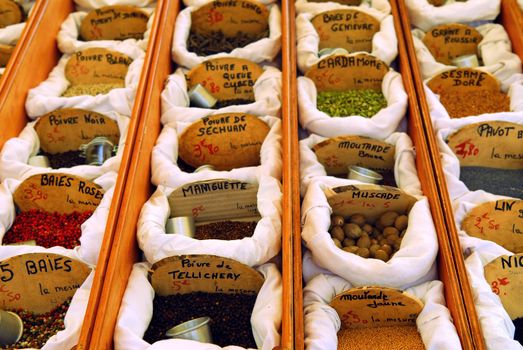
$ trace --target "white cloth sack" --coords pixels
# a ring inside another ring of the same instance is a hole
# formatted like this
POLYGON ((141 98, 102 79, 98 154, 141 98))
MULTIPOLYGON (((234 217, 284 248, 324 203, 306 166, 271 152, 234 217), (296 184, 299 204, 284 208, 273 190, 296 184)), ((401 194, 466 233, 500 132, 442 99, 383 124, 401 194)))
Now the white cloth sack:
MULTIPOLYGON (((137 350, 145 349, 166 350, 178 349, 183 350, 189 349, 194 350, 240 350, 244 348, 236 346, 229 346, 222 348, 216 345, 189 340, 173 339, 159 341, 151 345, 142 339, 152 319, 154 291, 148 279, 148 272, 151 266, 147 263, 137 263, 133 267, 121 305, 114 333, 114 344, 116 350, 132 349, 137 350)), ((282 283, 280 273, 274 264, 264 264, 257 269, 266 278, 258 294, 251 318, 254 338, 259 349, 271 350, 280 343, 279 329, 281 324, 282 304, 282 283)))
POLYGON ((260 117, 270 128, 269 132, 263 142, 261 147, 260 158, 261 162, 259 166, 236 168, 229 171, 221 171, 207 170, 196 173, 188 173, 181 170, 177 164, 178 156, 178 136, 193 123, 200 119, 194 117, 191 121, 183 122, 171 123, 164 126, 153 149, 151 160, 152 177, 151 180, 153 184, 176 188, 190 182, 200 181, 208 179, 210 176, 214 178, 235 178, 248 176, 255 173, 271 176, 279 180, 281 176, 282 159, 281 158, 281 120, 275 117, 265 116, 267 117, 260 117))
MULTIPOLYGON (((41 349, 44 350, 55 350, 70 349, 74 347, 78 342, 88 303, 95 271, 93 270, 87 277, 81 286, 76 291, 72 299, 64 319, 64 329, 58 332, 50 338, 41 349)), ((81 260, 76 251, 65 249, 61 247, 55 247, 48 249, 42 247, 26 246, 0 246, 0 260, 4 260, 18 255, 32 253, 50 253, 59 254, 77 260, 81 260)))
MULTIPOLYGON (((318 12, 327 11, 334 9, 341 8, 343 9, 354 8, 354 6, 342 5, 337 2, 333 1, 325 2, 316 2, 305 0, 296 0, 295 4, 296 12, 297 14, 318 12)), ((388 0, 362 0, 360 6, 359 4, 358 9, 362 10, 363 9, 368 9, 372 8, 386 15, 391 13, 391 7, 388 0)))
MULTIPOLYGON (((399 187, 408 186, 412 182, 416 188, 415 192, 418 192, 419 184, 415 163, 412 142, 409 136, 405 133, 394 133, 387 138, 381 141, 391 144, 395 146, 395 152, 394 156, 395 160, 395 177, 399 187)), ((304 139, 299 142, 300 152, 300 187, 302 195, 304 195, 310 182, 317 176, 327 176, 324 166, 318 160, 313 150, 314 146, 328 139, 329 138, 311 134, 308 138, 304 139)))
POLYGON ((129 65, 127 74, 125 78, 125 87, 113 89, 108 94, 99 94, 95 96, 84 95, 69 97, 61 97, 62 93, 66 91, 70 84, 65 75, 65 67, 71 55, 67 54, 63 55, 58 64, 51 72, 47 80, 43 81, 36 87, 29 90, 25 106, 28 116, 33 119, 37 117, 60 108, 80 108, 90 110, 96 110, 101 113, 105 113, 113 111, 125 115, 131 115, 136 91, 141 75, 141 71, 145 55, 143 51, 135 45, 126 44, 118 46, 118 51, 132 58, 133 62, 129 65))
POLYGON ((466 194, 470 191, 464 183, 460 179, 460 163, 458 158, 445 141, 450 135, 469 124, 492 121, 503 121, 515 123, 523 125, 523 117, 515 115, 511 115, 507 114, 496 117, 496 114, 486 114, 481 116, 455 119, 450 120, 444 124, 447 126, 438 130, 436 134, 436 138, 440 151, 442 166, 446 179, 448 192, 451 200, 454 200, 466 194))
POLYGON ((468 121, 469 124, 471 120, 483 121, 481 120, 502 120, 506 118, 514 118, 519 119, 523 118, 523 74, 516 74, 504 84, 502 82, 502 91, 508 94, 510 101, 510 112, 485 113, 481 115, 458 118, 451 118, 446 109, 441 103, 438 94, 436 94, 426 85, 429 79, 424 82, 424 88, 427 102, 433 124, 436 130, 453 125, 459 121, 468 121))
POLYGON ((409 13, 410 20, 412 25, 426 31, 437 25, 451 23, 465 23, 479 21, 491 21, 495 19, 499 13, 500 9, 500 0, 468 0, 465 2, 460 2, 453 0, 448 0, 445 5, 438 7, 431 4, 426 0, 405 0, 406 5, 409 13))
POLYGON ((128 5, 140 7, 149 7, 156 3, 156 0, 74 0, 74 1, 79 9, 88 10, 94 9, 106 6, 121 5, 128 5))
MULTIPOLYGON (((166 234, 165 228, 166 222, 170 215, 170 207, 168 201, 168 197, 175 189, 159 186, 153 195, 143 206, 138 223, 137 233, 139 245, 148 261, 155 262, 167 257, 175 255, 198 254, 210 254, 230 258, 250 266, 260 265, 267 262, 280 251, 281 241, 281 203, 282 195, 279 182, 271 177, 259 177, 254 174, 244 174, 249 175, 233 179, 258 185, 257 204, 261 218, 256 225, 253 236, 244 238, 240 240, 200 240, 177 234, 166 234)), ((209 179, 214 177, 207 175, 209 179)))
MULTIPOLYGON (((92 181, 101 186, 105 192, 101 202, 93 213, 81 226, 82 233, 80 239, 80 245, 74 249, 81 260, 92 265, 96 264, 102 243, 115 185, 117 177, 117 173, 113 172, 108 173, 92 181)), ((0 186, 0 243, 6 233, 15 221, 16 214, 16 210, 13 198, 14 193, 23 180, 8 179, 2 182, 0 186)), ((44 170, 39 173, 55 173, 58 171, 47 171, 44 170)), ((68 249, 57 247, 67 252, 68 249)), ((5 247, 0 247, 1 251, 5 247)))
POLYGON ((316 177, 310 184, 302 204, 302 237, 312 254, 314 263, 320 267, 338 275, 356 286, 373 285, 392 287, 403 287, 415 282, 420 283, 428 280, 428 275, 435 260, 438 249, 438 242, 427 198, 422 196, 421 187, 415 171, 413 153, 404 153, 404 159, 397 160, 398 164, 403 164, 395 168, 395 177, 399 188, 418 199, 408 214, 408 228, 402 241, 400 250, 387 262, 376 259, 366 258, 344 251, 335 245, 328 231, 330 226, 332 210, 327 200, 324 189, 349 185, 362 184, 358 181, 328 177, 316 177))
POLYGON ((472 237, 462 237, 460 238, 462 248, 468 247, 472 254, 466 258, 465 263, 468 278, 471 288, 474 301, 475 307, 482 330, 487 350, 494 350, 502 349, 511 350, 521 350, 523 347, 518 341, 514 340, 515 327, 508 314, 505 310, 500 299, 492 290, 484 275, 484 266, 501 255, 514 255, 493 242, 472 237))
POLYGON ((264 66, 264 71, 257 80, 253 87, 255 102, 242 105, 233 105, 217 109, 190 107, 190 102, 188 94, 187 83, 184 70, 181 67, 168 77, 165 87, 161 94, 162 102, 162 124, 166 124, 173 121, 197 118, 201 118, 210 114, 227 113, 243 113, 261 115, 280 116, 281 102, 281 71, 274 67, 264 66))
POLYGON ((94 47, 101 47, 111 49, 118 51, 119 46, 124 45, 136 45, 143 50, 146 50, 151 32, 151 27, 155 16, 153 9, 141 9, 150 16, 147 25, 147 30, 145 31, 143 39, 138 39, 131 38, 124 40, 101 40, 83 41, 80 37, 80 29, 83 19, 87 16, 88 12, 82 11, 70 13, 66 19, 62 24, 57 36, 57 43, 59 48, 62 53, 71 54, 82 49, 94 47))
MULTIPOLYGON (((310 281, 304 289, 304 318, 305 346, 307 350, 336 350, 338 343, 337 333, 341 327, 341 321, 336 311, 329 304, 335 296, 353 287, 350 282, 344 280, 338 276, 321 274, 310 281)), ((423 302, 424 306, 415 322, 427 350, 436 350, 461 349, 461 345, 449 311, 446 306, 443 290, 443 282, 434 280, 404 290, 407 293, 418 298, 423 302)))
MULTIPOLYGON (((512 53, 511 42, 503 26, 499 24, 484 24, 476 28, 483 37, 478 46, 478 52, 479 56, 483 61, 483 65, 480 70, 486 71, 492 74, 499 80, 503 82, 511 78, 514 74, 521 73, 521 61, 517 55, 512 53)), ((422 41, 426 33, 419 29, 413 29, 412 33, 417 59, 419 63, 423 79, 428 79, 443 71, 457 68, 456 66, 443 64, 437 61, 427 47, 422 41)))
MULTIPOLYGON (((320 39, 318 34, 311 21, 313 17, 326 10, 322 10, 317 12, 299 14, 296 19, 297 45, 297 61, 299 69, 302 73, 306 73, 308 69, 320 60, 318 56, 320 39)), ((392 15, 385 14, 373 8, 357 7, 349 7, 365 13, 377 19, 380 23, 380 30, 372 37, 372 51, 370 54, 382 60, 389 65, 396 57, 398 52, 397 45, 397 40, 392 15)), ((347 9, 347 6, 339 5, 340 6, 331 8, 328 10, 343 9, 347 9)))
MULTIPOLYGON (((212 0, 183 0, 184 5, 187 7, 191 6, 195 7, 199 7, 204 5, 205 4, 214 1, 212 0)), ((278 2, 275 0, 256 0, 259 2, 265 5, 269 5, 278 2)))
POLYGON ((406 112, 408 101, 408 97, 403 85, 402 78, 400 74, 391 69, 385 76, 382 83, 382 91, 387 101, 387 106, 370 118, 358 116, 332 117, 325 113, 317 109, 317 92, 316 87, 313 81, 306 77, 298 77, 298 92, 299 120, 302 127, 312 133, 327 137, 332 137, 350 134, 365 136, 373 136, 379 138, 386 138, 397 129, 406 112))
POLYGON ((265 61, 272 61, 280 51, 281 45, 281 13, 277 4, 267 5, 269 12, 268 22, 269 26, 269 36, 240 48, 236 48, 228 53, 222 53, 206 56, 198 56, 196 53, 188 51, 187 42, 191 28, 192 14, 199 7, 188 7, 179 12, 176 21, 173 38, 172 49, 172 57, 175 62, 184 67, 191 68, 209 59, 224 57, 244 58, 252 61, 258 63, 265 61))
MULTIPOLYGON (((40 149, 40 140, 34 128, 36 121, 27 124, 18 137, 9 139, 5 142, 0 155, 0 181, 9 178, 19 179, 28 177, 34 174, 41 173, 43 169, 51 170, 51 168, 44 168, 28 164, 29 158, 37 154, 40 149)), ((104 115, 117 122, 120 133, 120 137, 117 154, 106 161, 100 166, 92 165, 78 165, 73 167, 57 169, 58 171, 89 178, 96 178, 110 171, 118 172, 126 141, 128 126, 131 119, 113 112, 104 115)))

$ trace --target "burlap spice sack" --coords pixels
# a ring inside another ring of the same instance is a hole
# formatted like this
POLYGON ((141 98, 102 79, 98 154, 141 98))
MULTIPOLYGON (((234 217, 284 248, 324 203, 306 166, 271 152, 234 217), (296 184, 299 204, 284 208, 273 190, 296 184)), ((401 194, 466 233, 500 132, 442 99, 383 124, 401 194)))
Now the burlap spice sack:
MULTIPOLYGON (((403 188, 413 186, 414 191, 419 191, 419 181, 417 177, 417 172, 415 164, 415 156, 411 139, 406 133, 394 133, 382 141, 395 146, 395 150, 394 157, 395 161, 394 170, 394 178, 398 187, 403 188)), ((305 195, 308 186, 316 177, 328 175, 324 166, 319 162, 314 149, 315 146, 328 139, 328 138, 312 134, 309 137, 300 141, 300 187, 302 195, 305 195)), ((368 141, 376 140, 376 138, 372 138, 368 141)), ((362 146, 361 151, 365 152, 362 146)))
MULTIPOLYGON (((43 169, 49 170, 52 168, 44 168, 28 164, 31 157, 37 155, 41 150, 39 137, 35 130, 35 122, 31 122, 26 125, 17 138, 12 138, 6 141, 0 153, 0 179, 4 180, 8 178, 21 179, 42 172, 43 169)), ((96 178, 110 171, 118 172, 126 141, 128 126, 130 122, 130 118, 114 113, 106 113, 105 115, 114 120, 117 121, 120 132, 120 138, 117 153, 112 157, 105 161, 101 166, 91 165, 79 165, 67 168, 62 168, 56 170, 58 171, 80 176, 87 178, 96 178)))
POLYGON ((281 168, 282 164, 281 155, 281 123, 280 119, 274 117, 266 116, 259 119, 266 123, 270 129, 261 146, 259 166, 240 167, 226 171, 206 170, 199 172, 188 172, 180 168, 179 147, 179 138, 187 128, 200 119, 194 119, 189 122, 187 121, 167 124, 163 128, 157 140, 152 152, 151 164, 152 174, 151 180, 153 184, 176 188, 184 184, 197 181, 206 180, 210 174, 215 178, 234 178, 241 177, 253 172, 263 175, 271 176, 279 180, 281 176, 281 168))
MULTIPOLYGON (((93 180, 93 182, 101 186, 105 192, 101 201, 90 217, 81 225, 80 245, 74 248, 74 250, 80 259, 91 265, 96 265, 104 234, 117 176, 116 172, 110 172, 93 180)), ((2 182, 0 186, 0 243, 8 230, 10 229, 14 222, 16 217, 16 208, 13 198, 13 194, 24 179, 20 180, 9 179, 2 182)), ((53 171, 43 171, 40 173, 53 173, 53 171)), ((2 245, 0 252, 5 248, 2 245)), ((60 248, 66 250, 68 249, 60 248)))
MULTIPOLYGON (((158 261, 164 258, 175 255, 198 254, 209 254, 231 258, 250 266, 260 265, 267 262, 280 251, 281 231, 281 199, 282 195, 279 183, 273 177, 259 177, 252 172, 242 177, 228 179, 241 181, 258 185, 257 202, 257 209, 261 217, 255 226, 254 233, 251 237, 246 237, 242 239, 228 240, 209 239, 203 240, 192 238, 179 234, 166 234, 166 222, 171 215, 168 198, 175 189, 159 186, 151 198, 147 201, 142 209, 138 223, 137 233, 139 245, 148 261, 158 261)), ((217 178, 207 175, 209 180, 217 178)))
MULTIPOLYGON (((359 7, 349 7, 340 5, 338 6, 333 6, 328 10, 354 9, 369 15, 379 21, 380 25, 379 31, 372 37, 372 51, 369 53, 390 65, 397 55, 397 40, 392 16, 379 11, 373 8, 359 7)), ((309 12, 298 15, 296 19, 297 43, 297 54, 298 66, 301 72, 304 73, 321 59, 318 57, 320 37, 313 25, 311 20, 317 15, 327 10, 322 9, 314 12, 309 12)))
POLYGON ((135 45, 127 44, 123 44, 118 47, 118 52, 126 55, 133 60, 129 66, 126 74, 123 88, 115 88, 104 94, 98 94, 94 96, 88 95, 83 95, 68 97, 62 97, 62 95, 71 85, 65 75, 65 68, 72 55, 66 54, 62 56, 57 65, 50 73, 48 79, 42 82, 36 87, 29 90, 25 106, 28 116, 33 119, 52 111, 63 108, 79 108, 89 110, 95 110, 101 113, 116 112, 125 115, 131 115, 137 87, 140 79, 143 62, 145 55, 142 49, 135 45))
MULTIPOLYGON (((512 77, 501 84, 501 93, 506 94, 509 100, 509 107, 510 111, 502 112, 478 114, 480 113, 471 114, 475 106, 483 101, 489 101, 488 95, 478 95, 477 97, 471 96, 464 92, 456 97, 463 100, 475 101, 468 106, 463 103, 457 103, 452 105, 457 107, 461 106, 461 109, 457 108, 451 113, 458 113, 465 116, 456 117, 452 118, 450 114, 440 100, 441 96, 433 92, 427 85, 430 78, 424 81, 424 86, 427 104, 428 104, 433 125, 437 130, 443 128, 460 123, 458 120, 471 122, 474 120, 480 121, 485 119, 496 120, 503 120, 506 118, 519 118, 523 117, 523 74, 514 74, 512 77)), ((496 98, 492 106, 501 106, 500 98, 497 94, 494 96, 495 92, 491 92, 492 98, 496 98)), ((486 108, 483 104, 482 108, 486 108)))
MULTIPOLYGON (((476 27, 477 31, 482 35, 482 40, 478 43, 477 52, 478 59, 482 60, 483 64, 481 69, 490 73, 496 77, 502 83, 512 78, 514 74, 521 73, 521 62, 519 58, 516 54, 512 53, 510 40, 503 26, 499 24, 486 24, 476 27)), ((438 62, 427 47, 422 41, 426 33, 419 29, 412 30, 413 40, 416 51, 417 58, 420 66, 423 79, 428 79, 441 72, 447 70, 458 67, 452 65, 448 65, 438 62)))
POLYGON ((493 242, 470 237, 461 237, 461 247, 471 253, 465 260, 465 264, 467 271, 468 280, 471 287, 475 307, 482 330, 484 340, 486 344, 486 348, 491 350, 500 349, 521 350, 523 347, 518 341, 514 340, 515 326, 507 312, 504 308, 498 295, 493 292, 491 287, 485 278, 484 267, 493 260, 502 255, 514 255, 493 242))
MULTIPOLYGON (((172 57, 175 62, 180 65, 187 68, 191 68, 201 63, 205 60, 222 57, 228 57, 243 58, 258 63, 272 61, 280 51, 281 45, 281 13, 277 4, 271 4, 266 7, 269 11, 269 16, 268 20, 269 32, 268 37, 262 38, 243 47, 238 47, 227 53, 224 52, 206 56, 200 56, 195 53, 188 50, 188 40, 192 23, 192 13, 200 7, 192 6, 186 8, 179 13, 177 17, 174 31, 172 47, 172 57)), ((206 1, 202 6, 211 1, 206 1)))
POLYGON ((276 68, 268 66, 264 66, 264 71, 254 84, 253 88, 255 101, 254 102, 241 105, 232 105, 220 108, 214 109, 191 107, 189 98, 185 73, 182 68, 178 68, 175 73, 169 76, 166 82, 165 87, 162 93, 162 116, 161 121, 164 125, 177 120, 182 121, 188 119, 201 118, 210 114, 225 113, 243 113, 259 115, 263 115, 280 116, 281 102, 281 72, 276 68))
POLYGON ((427 198, 423 197, 417 176, 413 174, 405 176, 412 181, 402 190, 418 199, 414 204, 408 214, 408 224, 399 249, 387 262, 378 259, 361 257, 338 248, 331 237, 330 231, 332 209, 323 190, 335 187, 362 184, 358 181, 328 177, 317 177, 310 184, 302 204, 302 237, 307 247, 312 253, 314 263, 320 267, 338 275, 356 286, 371 285, 377 285, 391 287, 401 287, 426 281, 422 279, 427 276, 433 265, 437 254, 438 242, 427 198))
MULTIPOLYGON (((138 263, 133 267, 121 305, 114 333, 114 339, 115 349, 150 349, 163 350, 174 349, 209 350, 241 350, 243 347, 233 346, 220 347, 216 345, 189 340, 177 339, 163 340, 150 344, 143 340, 144 335, 151 321, 153 314, 153 301, 155 293, 148 279, 148 274, 151 267, 150 263, 138 263)), ((282 285, 280 273, 274 264, 266 264, 256 268, 264 276, 265 280, 257 296, 251 318, 252 331, 258 349, 270 350, 279 345, 280 341, 279 331, 281 323, 282 293, 282 285)))
POLYGON ((115 40, 98 40, 86 41, 80 38, 80 28, 83 20, 87 16, 88 12, 84 11, 72 12, 62 24, 57 36, 57 43, 61 53, 70 54, 88 47, 103 47, 118 51, 121 44, 125 46, 129 44, 136 45, 145 51, 149 41, 151 27, 155 17, 153 9, 147 8, 143 8, 142 10, 149 18, 147 25, 147 29, 144 34, 143 39, 137 39, 131 38, 119 41, 115 40))
MULTIPOLYGON (((80 287, 76 291, 69 304, 64 320, 64 329, 60 331, 48 339, 46 343, 39 349, 46 350, 55 350, 70 349, 74 347, 78 342, 85 316, 94 276, 94 269, 88 276, 80 287)), ((0 260, 4 260, 21 254, 38 253, 46 253, 59 254, 72 259, 82 261, 76 251, 69 250, 59 247, 47 249, 41 247, 23 246, 2 246, 0 249, 0 260)))
POLYGON ((382 92, 388 105, 373 116, 369 118, 357 115, 350 116, 332 117, 325 113, 317 109, 317 90, 315 85, 312 80, 306 77, 298 77, 298 94, 299 120, 302 127, 311 133, 327 137, 332 137, 350 134, 359 135, 367 135, 371 133, 377 138, 386 138, 397 129, 406 112, 407 104, 407 95, 404 88, 401 75, 392 69, 384 76, 382 84, 382 92))
MULTIPOLYGON (((335 296, 353 287, 351 283, 337 276, 328 274, 319 274, 304 287, 304 319, 305 345, 308 350, 337 350, 338 340, 337 334, 341 327, 341 322, 338 314, 329 304, 335 296)), ((424 306, 416 321, 416 325, 426 349, 461 349, 461 345, 449 311, 446 306, 443 291, 443 283, 437 280, 433 280, 403 290, 407 293, 418 298, 423 302, 424 306)))
MULTIPOLYGON (((332 10, 330 9, 345 8, 349 8, 354 6, 339 5, 339 3, 334 1, 322 2, 316 2, 305 0, 296 0, 295 5, 296 10, 297 14, 318 12, 332 10)), ((362 0, 358 6, 359 10, 372 8, 380 12, 384 15, 387 15, 391 13, 391 6, 387 0, 362 0)))
POLYGON ((464 23, 493 21, 499 13, 500 9, 500 0, 468 0, 464 2, 453 0, 447 0, 443 6, 435 6, 430 4, 428 0, 405 0, 407 6, 411 23, 415 27, 419 28, 424 31, 428 31, 433 27, 437 25, 451 23, 464 23))
MULTIPOLYGON (((448 192, 451 200, 457 199, 471 191, 467 186, 460 178, 461 174, 460 163, 458 156, 463 157, 463 154, 457 156, 452 149, 448 146, 447 141, 448 137, 467 125, 471 124, 487 122, 509 122, 523 125, 523 117, 512 115, 502 115, 493 119, 490 115, 484 115, 482 116, 474 117, 451 120, 446 127, 439 129, 436 134, 436 138, 440 152, 442 165, 446 180, 448 192)), ((508 174, 509 179, 512 175, 512 179, 520 180, 521 177, 508 174)), ((493 185, 499 184, 499 179, 496 175, 496 179, 492 181, 493 185)), ((478 175, 472 178, 483 180, 485 176, 478 175)), ((516 144, 513 150, 517 151, 520 144, 516 144)), ((464 147, 463 152, 469 152, 464 147)), ((499 175, 503 172, 502 170, 499 175)))

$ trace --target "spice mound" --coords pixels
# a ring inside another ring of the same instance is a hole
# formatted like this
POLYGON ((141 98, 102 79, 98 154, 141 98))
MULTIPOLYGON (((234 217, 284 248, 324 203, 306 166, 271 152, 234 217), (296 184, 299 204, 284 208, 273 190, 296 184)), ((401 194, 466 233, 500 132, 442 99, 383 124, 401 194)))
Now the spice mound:
POLYGON ((196 227, 194 239, 202 240, 212 239, 227 240, 237 240, 252 236, 256 227, 256 222, 223 221, 224 222, 218 222, 201 225, 196 227))
POLYGON ((0 347, 0 349, 42 348, 49 339, 61 330, 65 329, 64 322, 65 316, 70 304, 70 299, 69 299, 49 312, 44 314, 34 314, 34 313, 22 310, 9 310, 19 315, 23 322, 24 330, 22 336, 18 342, 10 346, 0 347))
POLYGON ((41 153, 48 158, 50 166, 54 169, 58 169, 64 167, 68 168, 73 167, 79 165, 85 165, 86 161, 84 157, 80 155, 84 152, 78 151, 69 151, 53 154, 42 152, 41 153))
POLYGON ((212 31, 208 34, 203 34, 192 31, 190 32, 187 44, 188 51, 196 53, 199 56, 206 56, 221 53, 228 53, 236 48, 240 48, 264 38, 268 37, 269 31, 267 30, 257 35, 247 34, 249 33, 238 32, 236 36, 232 37, 225 36, 223 32, 220 30, 218 31, 212 31))
POLYGON ((319 92, 317 96, 317 109, 327 114, 332 117, 361 116, 368 118, 372 117, 382 109, 387 107, 387 102, 382 92, 380 91, 369 89, 359 89, 340 92, 336 91, 327 91, 319 92))
POLYGON ((490 193, 517 198, 523 198, 523 169, 503 169, 468 166, 460 168, 460 179, 467 187, 470 191, 483 190, 490 193))
POLYGON ((34 240, 36 241, 36 245, 48 248, 56 246, 61 246, 70 249, 80 245, 81 225, 92 215, 92 211, 87 211, 83 213, 74 212, 70 214, 50 213, 38 210, 29 210, 31 211, 22 212, 17 215, 12 226, 3 238, 2 243, 9 244, 34 240))
POLYGON ((151 322, 144 336, 144 340, 151 344, 159 340, 168 339, 165 335, 166 331, 177 325, 195 318, 207 316, 211 318, 210 326, 213 340, 216 345, 223 346, 234 345, 246 348, 257 348, 253 337, 250 319, 257 295, 230 294, 195 292, 188 294, 177 294, 164 297, 156 295, 153 304, 153 314, 151 322))
POLYGON ((440 101, 447 111, 451 118, 460 118, 470 116, 475 116, 488 113, 509 112, 510 110, 510 100, 507 94, 499 91, 490 91, 486 90, 474 91, 458 91, 454 90, 450 91, 446 90, 434 91, 434 92, 440 95, 440 101))
POLYGON ((389 327, 363 328, 351 328, 338 331, 338 349, 341 350, 377 350, 381 349, 386 350, 424 350, 425 348, 416 326, 393 326, 389 327))
POLYGON ((255 102, 254 100, 244 99, 239 98, 237 99, 222 100, 217 101, 215 105, 214 104, 213 109, 218 109, 234 105, 240 105, 249 104, 255 102))
POLYGON ((68 88, 62 95, 62 97, 70 97, 84 95, 89 95, 94 96, 100 94, 108 94, 111 90, 119 88, 123 88, 126 86, 122 83, 99 83, 97 84, 83 84, 73 85, 68 88))
POLYGON ((394 211, 389 211, 384 213, 373 223, 368 222, 365 216, 361 214, 355 214, 351 216, 346 220, 343 216, 335 215, 331 216, 331 223, 330 234, 336 246, 345 251, 356 254, 364 258, 375 258, 386 262, 399 250, 408 225, 408 216, 400 214, 394 211))

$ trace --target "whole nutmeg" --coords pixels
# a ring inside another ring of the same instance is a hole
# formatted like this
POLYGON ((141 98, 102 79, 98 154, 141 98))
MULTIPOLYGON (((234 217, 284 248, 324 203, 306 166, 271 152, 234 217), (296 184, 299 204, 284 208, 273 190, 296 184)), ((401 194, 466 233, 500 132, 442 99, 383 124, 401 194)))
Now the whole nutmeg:
POLYGON ((404 215, 401 215, 397 217, 394 222, 394 227, 395 227, 400 231, 402 231, 406 229, 408 225, 408 216, 404 215))
POLYGON ((361 227, 362 226, 366 223, 366 218, 364 215, 360 214, 355 214, 350 217, 350 222, 355 224, 361 227))
POLYGON ((368 248, 371 246, 371 242, 369 237, 367 236, 363 236, 359 238, 357 242, 357 246, 361 248, 368 248))
POLYGON ((356 252, 356 254, 360 256, 360 257, 367 258, 370 256, 370 252, 369 249, 365 248, 359 248, 356 252))
POLYGON ((348 223, 343 226, 343 231, 344 229, 345 235, 349 238, 356 239, 360 237, 362 235, 362 231, 360 227, 356 224, 352 223, 348 223))
POLYGON ((336 226, 332 228, 331 232, 331 236, 334 238, 338 239, 340 242, 344 240, 345 236, 344 230, 340 226, 336 226))
POLYGON ((339 226, 343 226, 345 222, 343 216, 337 215, 332 215, 331 220, 331 227, 339 226))
POLYGON ((380 216, 379 221, 383 228, 386 227, 395 225, 394 224, 395 220, 399 215, 397 212, 393 211, 387 211, 380 216))

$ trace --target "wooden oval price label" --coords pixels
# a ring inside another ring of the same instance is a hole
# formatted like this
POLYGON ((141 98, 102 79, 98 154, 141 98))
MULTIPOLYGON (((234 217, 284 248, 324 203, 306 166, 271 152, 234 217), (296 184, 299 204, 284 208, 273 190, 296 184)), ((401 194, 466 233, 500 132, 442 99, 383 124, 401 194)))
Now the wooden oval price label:
POLYGON ((504 308, 507 312, 512 320, 523 317, 523 303, 521 303, 523 296, 523 254, 518 254, 509 256, 506 255, 500 256, 492 261, 484 267, 485 278, 491 287, 494 293, 499 296, 504 308))
POLYGON ((361 287, 350 289, 338 295, 331 301, 330 306, 334 308, 338 314, 342 323, 342 328, 365 328, 391 326, 398 326, 415 325, 417 317, 423 308, 423 304, 419 299, 400 290, 388 288, 374 287, 361 287))
POLYGON ((24 12, 22 7, 16 2, 12 0, 0 0, 0 28, 4 28, 4 27, 22 22, 24 19, 24 12))
POLYGON ((215 0, 204 5, 192 13, 192 24, 191 31, 202 34, 209 34, 212 32, 221 31, 227 37, 235 37, 240 32, 254 36, 260 35, 268 29, 268 22, 269 12, 265 5, 260 2, 252 0, 215 0))
POLYGON ((28 178, 20 184, 14 193, 13 197, 15 204, 20 211, 38 210, 68 214, 76 212, 94 211, 102 199, 105 191, 98 185, 88 180, 73 175, 61 173, 47 173, 34 175, 28 178))
POLYGON ((313 66, 307 71, 306 76, 314 82, 318 91, 345 91, 357 89, 372 89, 381 91, 383 78, 390 68, 382 61, 373 56, 365 54, 349 55, 339 55, 331 55, 321 60, 313 66))
POLYGON ((152 266, 152 273, 150 277, 151 283, 157 295, 164 296, 176 294, 185 294, 195 292, 199 292, 233 294, 251 294, 256 295, 259 291, 264 282, 264 278, 259 272, 252 268, 235 260, 211 255, 184 255, 170 257, 160 260, 152 266))
POLYGON ((315 145, 312 149, 315 153, 318 160, 325 168, 328 175, 343 175, 348 173, 348 166, 353 165, 357 165, 377 171, 389 171, 394 168, 394 162, 395 146, 385 142, 365 137, 355 136, 341 136, 339 137, 331 138, 315 145))
POLYGON ((0 67, 5 67, 7 64, 14 50, 14 46, 0 44, 0 67))
POLYGON ((53 154, 78 150, 82 144, 86 144, 96 137, 102 136, 107 138, 115 145, 119 143, 120 133, 117 123, 111 119, 99 113, 81 109, 60 109, 49 113, 39 118, 35 125, 35 130, 38 135, 40 142, 40 148, 47 153, 53 154))
POLYGON ((190 183, 178 188, 172 192, 168 199, 171 211, 171 217, 186 216, 193 216, 197 222, 226 220, 235 218, 256 217, 260 217, 257 207, 257 199, 258 185, 235 180, 217 179, 190 183))
POLYGON ((399 189, 393 187, 368 184, 350 185, 337 187, 325 190, 328 202, 332 209, 334 214, 346 217, 359 213, 364 215, 368 220, 372 222, 387 211, 395 211, 401 214, 408 214, 410 210, 417 200, 412 196, 399 189))
POLYGON ((466 91, 483 90, 500 91, 500 84, 496 78, 489 73, 472 68, 456 68, 441 73, 432 78, 427 84, 430 89, 435 93, 439 93, 444 90, 455 90, 466 91))
POLYGON ((87 41, 96 40, 123 40, 131 38, 136 39, 143 39, 147 26, 149 15, 142 10, 133 6, 116 5, 112 6, 107 6, 92 10, 87 15, 83 20, 80 27, 80 35, 82 39, 87 41))
POLYGON ((508 169, 523 169, 523 125, 514 123, 498 121, 492 121, 490 122, 476 123, 465 126, 449 136, 447 142, 449 146, 458 158, 461 166, 481 166, 493 168, 508 169))
POLYGON ((207 164, 213 165, 218 170, 229 170, 242 167, 255 166, 260 165, 260 152, 262 144, 269 131, 269 126, 256 116, 239 113, 226 113, 205 117, 188 127, 179 138, 179 155, 181 159, 191 166, 196 167, 207 164))
POLYGON ((66 78, 72 85, 87 84, 117 84, 119 83, 124 84, 129 65, 134 61, 128 56, 121 53, 103 48, 89 48, 73 53, 67 63, 65 69, 65 74, 66 78))
POLYGON ((445 4, 447 0, 428 0, 428 2, 432 5, 436 6, 437 7, 441 6, 445 4))
POLYGON ((236 99, 242 99, 254 101, 255 97, 253 87, 258 78, 263 74, 263 68, 257 64, 248 60, 236 58, 219 58, 210 60, 204 62, 190 70, 187 75, 188 90, 192 89, 195 85, 200 84, 204 87, 219 101, 224 101, 236 99))
POLYGON ((436 26, 426 33, 422 40, 429 50, 434 58, 439 62, 448 65, 452 64, 452 60, 457 57, 465 55, 478 54, 478 45, 483 38, 481 34, 474 28, 463 24, 453 23, 436 26))
POLYGON ((380 30, 380 22, 372 16, 364 12, 353 9, 345 10, 334 10, 323 12, 315 16, 311 21, 319 36, 320 41, 318 49, 329 48, 343 48, 350 52, 364 51, 367 52, 372 52, 372 37, 380 30))
POLYGON ((492 241, 515 253, 523 253, 523 200, 503 199, 498 201, 487 202, 477 206, 470 211, 464 219, 461 227, 468 235, 492 241))
POLYGON ((39 314, 48 312, 74 295, 76 291, 83 283, 92 270, 84 263, 61 255, 48 253, 31 253, 15 256, 0 262, 0 309, 22 309, 39 314))

